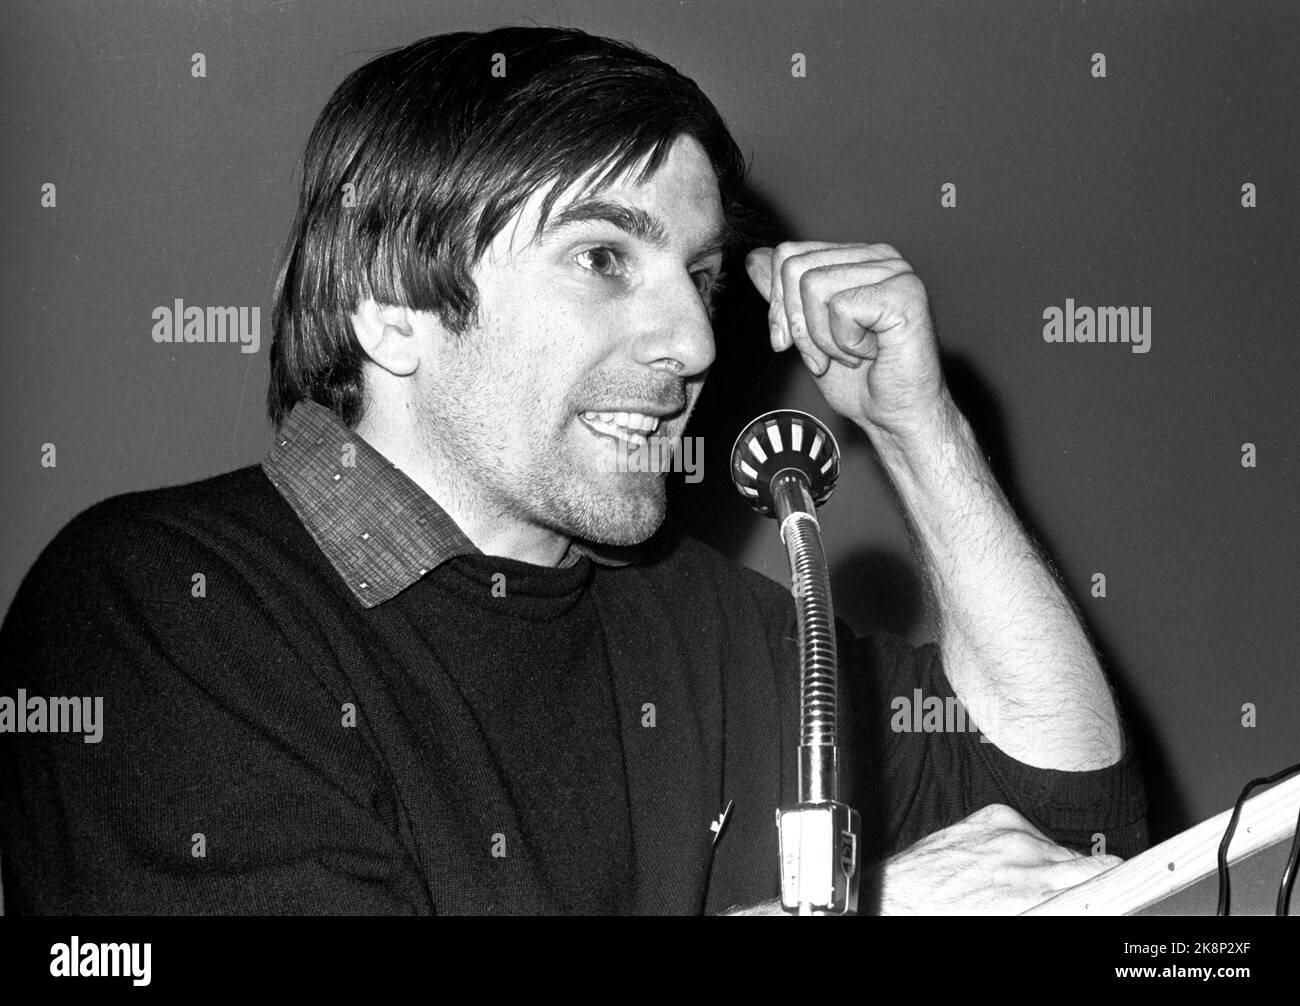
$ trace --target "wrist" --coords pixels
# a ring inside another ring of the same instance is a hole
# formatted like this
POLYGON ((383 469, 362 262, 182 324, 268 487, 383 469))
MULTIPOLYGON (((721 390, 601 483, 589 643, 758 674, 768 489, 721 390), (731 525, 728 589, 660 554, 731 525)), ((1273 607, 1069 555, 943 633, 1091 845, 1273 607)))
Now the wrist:
POLYGON ((888 425, 861 425, 883 466, 892 474, 909 470, 918 475, 925 470, 941 470, 951 466, 970 437, 970 428, 944 388, 932 406, 888 425))

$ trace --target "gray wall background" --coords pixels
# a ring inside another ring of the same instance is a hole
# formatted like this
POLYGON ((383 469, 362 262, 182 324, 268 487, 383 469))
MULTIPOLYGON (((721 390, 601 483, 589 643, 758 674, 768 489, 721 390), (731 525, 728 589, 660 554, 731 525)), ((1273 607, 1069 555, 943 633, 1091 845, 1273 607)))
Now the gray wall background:
MULTIPOLYGON (((1297 195, 1300 30, 1292 3, 1086 3, 586 2, 72 2, 8 3, 1 45, 4 227, 0 235, 0 297, 6 323, 0 362, 3 480, 0 484, 0 604, 5 608, 36 555, 73 514, 108 495, 196 479, 260 460, 271 433, 263 411, 273 270, 294 209, 297 160, 317 112, 344 75, 380 51, 428 34, 514 23, 564 24, 633 41, 692 75, 717 104, 753 161, 753 187, 792 238, 886 241, 899 247, 927 283, 951 382, 1020 512, 1049 550, 1104 652, 1145 755, 1158 839, 1230 805, 1244 781, 1300 759, 1297 507, 1297 195), (231 345, 155 345, 150 312, 179 298, 188 304, 261 306, 261 350, 253 355, 231 345), (1077 304, 1151 306, 1154 338, 1146 356, 1119 345, 1046 345, 1041 336, 1044 307, 1077 304), (957 184, 958 207, 940 208, 942 183, 957 184), (1089 596, 1092 573, 1106 573, 1107 597, 1089 596), (1258 208, 1240 206, 1244 182, 1258 186, 1258 208), (57 208, 40 207, 43 183, 57 184, 57 208), (190 76, 192 53, 206 54, 207 79, 190 76), (792 53, 806 54, 807 78, 790 76, 792 53), (1107 78, 1090 76, 1092 53, 1106 54, 1107 78), (42 444, 57 445, 57 468, 41 468, 42 444), (1241 467, 1242 443, 1256 444, 1258 467, 1241 467), (1256 703, 1258 726, 1242 727, 1242 703, 1256 703)), ((808 376, 767 349, 760 300, 737 275, 718 337, 722 354, 694 430, 710 448, 704 483, 674 493, 681 518, 745 563, 789 582, 774 525, 748 516, 725 480, 725 452, 747 418, 783 404, 830 416, 808 376)), ((881 625, 922 640, 928 629, 902 523, 863 437, 839 424, 845 476, 823 514, 839 612, 862 631, 881 625)))

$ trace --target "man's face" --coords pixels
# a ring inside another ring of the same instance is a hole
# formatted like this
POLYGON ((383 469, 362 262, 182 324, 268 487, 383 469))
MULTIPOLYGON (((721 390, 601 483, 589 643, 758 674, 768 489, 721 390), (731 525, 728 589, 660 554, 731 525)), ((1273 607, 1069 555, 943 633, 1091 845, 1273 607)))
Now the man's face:
POLYGON ((646 448, 646 439, 680 437, 715 354, 707 300, 721 267, 724 220, 716 178, 705 152, 693 138, 679 137, 660 169, 641 186, 624 177, 582 199, 575 189, 560 195, 541 237, 533 241, 540 192, 498 236, 473 273, 480 299, 479 322, 460 337, 439 335, 432 367, 422 368, 419 423, 426 446, 459 482, 460 502, 479 514, 611 545, 643 541, 661 524, 667 508, 663 473, 627 470, 626 458, 646 448))

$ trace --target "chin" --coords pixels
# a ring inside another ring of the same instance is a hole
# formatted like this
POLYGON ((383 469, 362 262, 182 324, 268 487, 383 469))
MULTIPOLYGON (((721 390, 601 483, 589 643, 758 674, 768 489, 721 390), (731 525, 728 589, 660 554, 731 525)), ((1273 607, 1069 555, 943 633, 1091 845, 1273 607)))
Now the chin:
POLYGON ((580 534, 579 537, 596 544, 615 546, 631 546, 639 544, 652 536, 662 524, 666 514, 666 508, 662 508, 656 512, 615 522, 611 521, 600 521, 592 527, 590 533, 580 534))
POLYGON ((657 531, 664 521, 667 511, 666 486, 662 475, 635 475, 635 482, 619 491, 611 491, 608 486, 591 486, 587 492, 568 492, 557 507, 560 526, 565 533, 594 543, 615 546, 631 546, 643 542, 657 531))
POLYGON ((653 479, 655 491, 615 499, 603 511, 591 515, 591 533, 581 536, 595 543, 619 546, 628 546, 641 543, 654 534, 664 522, 667 510, 666 492, 662 478, 653 479))

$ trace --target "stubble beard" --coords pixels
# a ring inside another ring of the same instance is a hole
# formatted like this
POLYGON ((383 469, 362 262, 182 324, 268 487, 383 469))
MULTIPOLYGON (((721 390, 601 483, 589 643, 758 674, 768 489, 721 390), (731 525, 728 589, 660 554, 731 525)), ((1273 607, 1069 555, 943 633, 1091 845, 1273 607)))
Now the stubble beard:
POLYGON ((597 478, 617 481, 622 489, 604 488, 577 479, 567 480, 559 473, 548 471, 537 486, 538 502, 544 505, 555 529, 568 535, 598 544, 618 546, 634 545, 650 537, 661 525, 666 515, 667 501, 665 477, 662 473, 598 473, 597 478))
POLYGON ((507 464, 515 450, 491 416, 495 414, 490 399, 479 403, 475 394, 461 394, 453 401, 420 404, 419 419, 426 451, 442 469, 457 475, 463 493, 457 502, 486 516, 528 521, 569 537, 612 546, 636 545, 650 537, 663 524, 667 509, 666 473, 657 472, 612 471, 593 461, 599 451, 615 454, 609 443, 592 439, 588 451, 575 448, 575 438, 593 438, 577 414, 566 405, 567 415, 544 441, 531 440, 522 464, 507 464))

